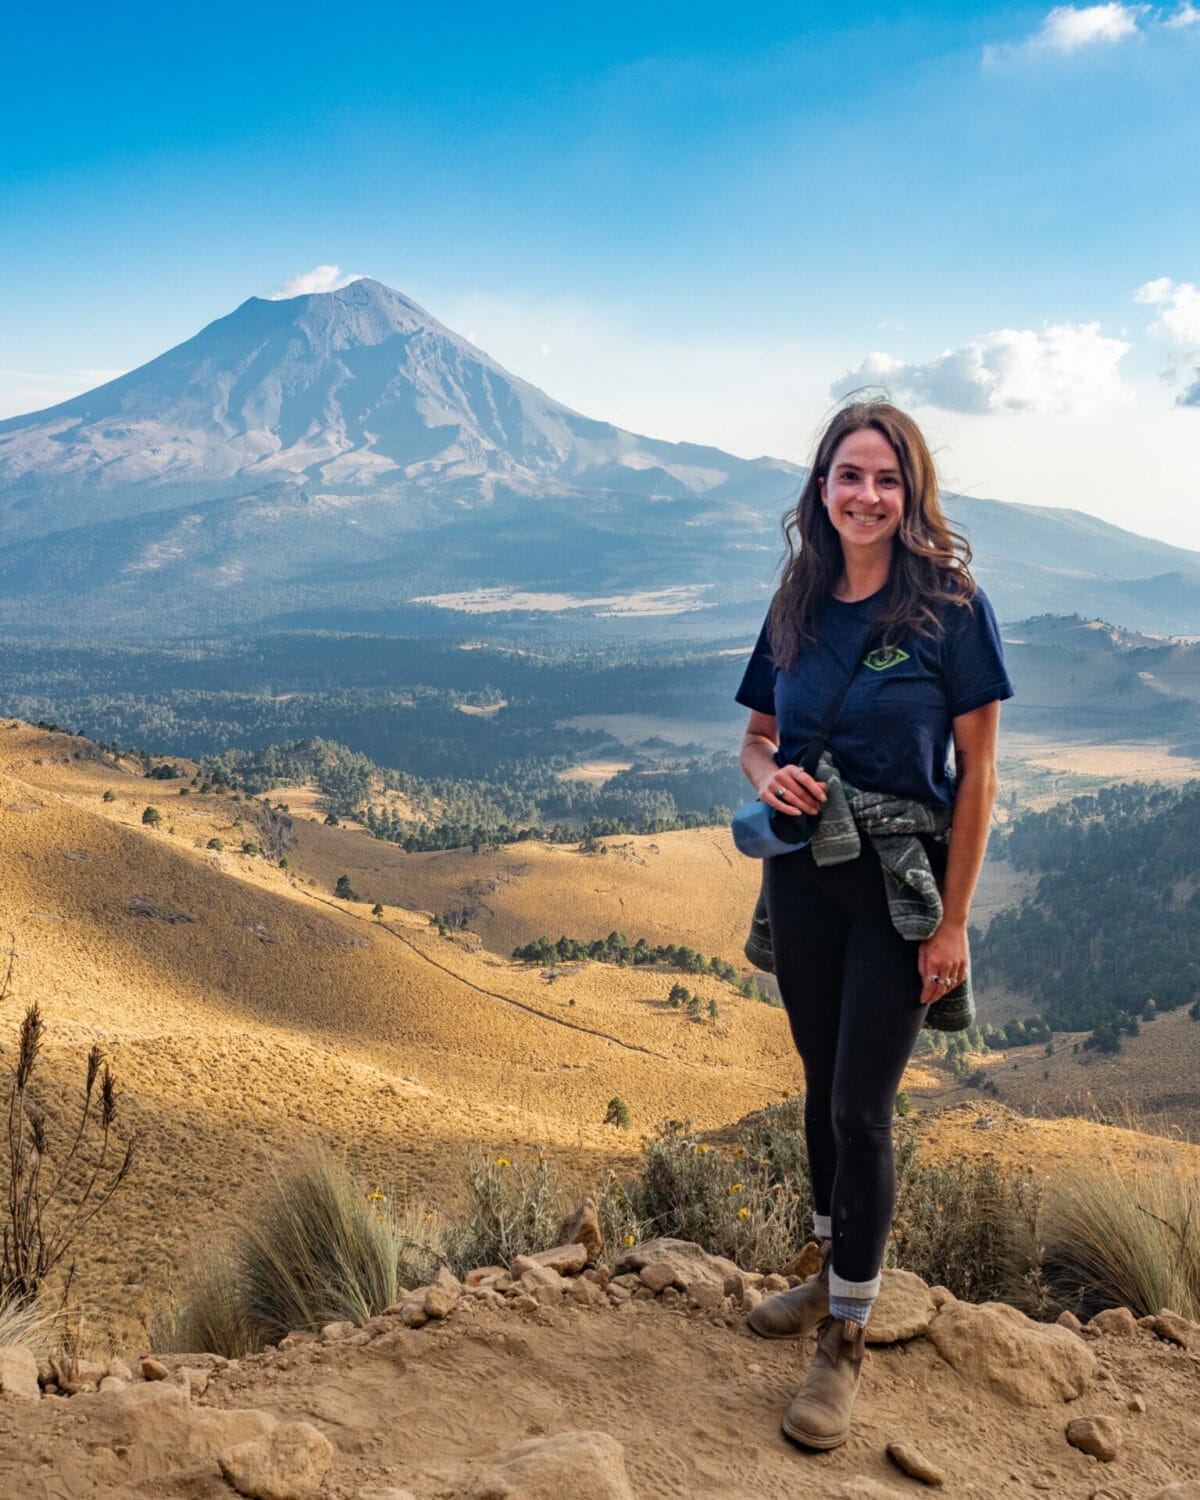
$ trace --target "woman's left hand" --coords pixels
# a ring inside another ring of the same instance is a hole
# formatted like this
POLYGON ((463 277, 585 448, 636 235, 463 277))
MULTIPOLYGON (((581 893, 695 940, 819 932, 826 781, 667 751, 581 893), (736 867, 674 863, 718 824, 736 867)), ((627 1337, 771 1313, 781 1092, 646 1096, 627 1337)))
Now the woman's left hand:
POLYGON ((944 997, 960 984, 966 975, 969 962, 969 951, 966 924, 943 920, 931 938, 919 944, 918 955, 918 969, 923 985, 919 1003, 926 1005, 944 997))

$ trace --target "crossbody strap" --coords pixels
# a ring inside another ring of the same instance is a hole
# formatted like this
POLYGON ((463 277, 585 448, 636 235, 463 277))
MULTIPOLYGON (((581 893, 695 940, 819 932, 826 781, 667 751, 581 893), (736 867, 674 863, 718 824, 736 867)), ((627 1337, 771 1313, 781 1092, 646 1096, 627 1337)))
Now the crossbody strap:
POLYGON ((871 623, 853 657, 851 667, 831 701, 816 733, 805 748, 792 758, 791 763, 796 764, 811 775, 815 773, 820 758, 827 748, 841 712, 848 692, 859 666, 867 654, 877 633, 875 623, 871 623))

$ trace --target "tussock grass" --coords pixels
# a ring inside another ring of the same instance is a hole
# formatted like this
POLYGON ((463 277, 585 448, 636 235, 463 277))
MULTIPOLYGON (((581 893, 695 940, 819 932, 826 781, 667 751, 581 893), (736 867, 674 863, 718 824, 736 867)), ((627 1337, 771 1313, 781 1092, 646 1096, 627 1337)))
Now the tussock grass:
POLYGON ((1200 1179, 1166 1161, 1147 1161, 1129 1176, 1101 1167, 1073 1173, 1057 1184, 1047 1203, 1044 1277, 1060 1299, 1086 1317, 1106 1307, 1124 1305, 1143 1317, 1167 1308, 1193 1320, 1200 1319, 1200 1179))
POLYGON ((56 1312, 47 1312, 36 1302, 9 1300, 0 1303, 0 1348, 7 1346, 25 1347, 39 1357, 49 1353, 61 1343, 61 1315, 56 1312))

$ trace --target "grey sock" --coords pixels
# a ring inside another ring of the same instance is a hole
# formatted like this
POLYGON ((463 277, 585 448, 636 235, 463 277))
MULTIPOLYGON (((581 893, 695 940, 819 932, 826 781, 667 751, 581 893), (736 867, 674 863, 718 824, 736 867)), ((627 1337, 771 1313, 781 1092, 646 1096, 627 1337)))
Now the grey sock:
POLYGON ((830 1295, 830 1316, 848 1321, 852 1321, 861 1326, 866 1326, 875 1297, 858 1298, 835 1295, 830 1295))

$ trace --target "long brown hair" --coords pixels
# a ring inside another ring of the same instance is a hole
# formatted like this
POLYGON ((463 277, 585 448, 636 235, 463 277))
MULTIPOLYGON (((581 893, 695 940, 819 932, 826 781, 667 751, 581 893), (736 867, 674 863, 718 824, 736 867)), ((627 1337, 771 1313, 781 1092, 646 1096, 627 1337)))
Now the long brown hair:
POLYGON ((904 511, 893 552, 884 606, 877 620, 880 644, 893 645, 910 632, 931 636, 939 633, 937 606, 950 601, 968 606, 977 589, 969 567, 972 553, 966 538, 949 526, 940 505, 935 464, 922 433, 911 417, 886 401, 859 400, 839 408, 819 438, 808 478, 796 504, 782 519, 788 555, 769 616, 769 634, 774 661, 785 672, 793 666, 803 644, 816 640, 816 614, 823 600, 832 593, 844 571, 844 560, 839 537, 822 502, 820 482, 827 479, 838 447, 845 438, 866 428, 879 432, 896 452, 904 487, 904 511))

